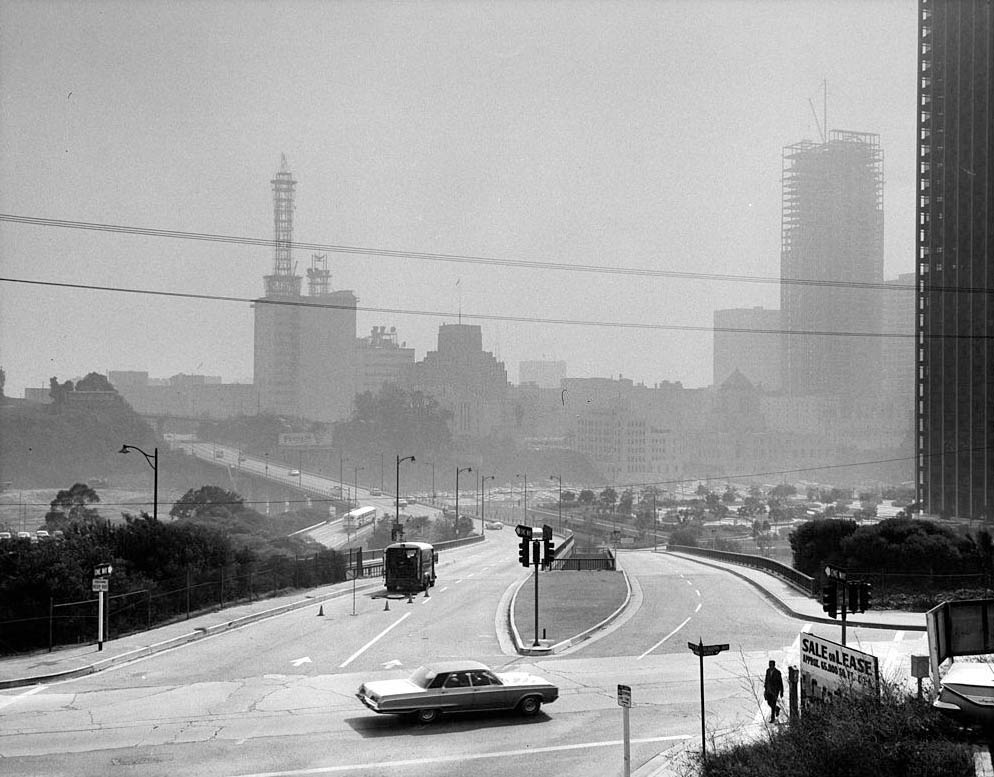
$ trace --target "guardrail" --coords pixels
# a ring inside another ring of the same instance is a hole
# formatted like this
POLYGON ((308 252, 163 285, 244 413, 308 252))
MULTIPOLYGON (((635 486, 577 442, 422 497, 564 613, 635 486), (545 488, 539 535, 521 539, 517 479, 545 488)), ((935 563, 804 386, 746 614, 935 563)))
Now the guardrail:
MULTIPOLYGON (((363 551, 362 578, 380 576, 384 574, 383 554, 385 549, 371 549, 363 551)), ((473 535, 464 538, 436 543, 433 547, 439 552, 484 541, 485 537, 478 535, 473 535)), ((355 570, 355 559, 350 559, 347 564, 347 570, 353 574, 355 570)))
POLYGON ((793 568, 774 560, 759 556, 687 546, 669 544, 668 549, 684 553, 711 558, 742 566, 760 569, 783 579, 814 599, 819 596, 820 584, 818 579, 810 577, 793 568))

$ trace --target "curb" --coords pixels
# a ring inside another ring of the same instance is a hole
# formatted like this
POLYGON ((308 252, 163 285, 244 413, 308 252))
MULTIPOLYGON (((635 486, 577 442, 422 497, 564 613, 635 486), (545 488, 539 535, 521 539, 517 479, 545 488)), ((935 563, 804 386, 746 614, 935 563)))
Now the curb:
MULTIPOLYGON (((48 683, 80 677, 99 672, 114 666, 132 661, 185 644, 241 627, 266 618, 273 617, 318 603, 353 594, 350 587, 347 591, 335 591, 324 595, 298 600, 269 609, 210 626, 196 628, 192 631, 154 644, 141 647, 111 657, 100 659, 73 669, 48 674, 8 680, 0 680, 0 689, 4 689, 48 683)), ((355 588, 357 592, 379 587, 378 583, 355 588)))
MULTIPOLYGON (((674 551, 664 551, 682 559, 696 562, 709 567, 735 575, 757 589, 781 611, 796 619, 828 625, 839 625, 841 620, 815 615, 811 615, 793 610, 775 595, 751 578, 725 566, 718 565, 704 561, 695 556, 674 551)), ((919 625, 903 624, 891 624, 861 619, 853 620, 847 618, 847 626, 854 627, 927 632, 927 626, 923 623, 919 625)))

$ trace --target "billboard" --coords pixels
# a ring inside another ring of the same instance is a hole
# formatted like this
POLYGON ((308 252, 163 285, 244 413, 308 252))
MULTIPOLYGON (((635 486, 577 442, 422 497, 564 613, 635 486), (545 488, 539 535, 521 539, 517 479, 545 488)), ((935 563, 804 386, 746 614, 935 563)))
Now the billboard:
POLYGON ((851 690, 876 695, 879 687, 879 674, 878 659, 872 655, 802 631, 800 635, 800 692, 802 709, 805 703, 824 701, 842 692, 851 690))
POLYGON ((280 433, 278 444, 282 447, 315 446, 317 443, 314 433, 280 433))

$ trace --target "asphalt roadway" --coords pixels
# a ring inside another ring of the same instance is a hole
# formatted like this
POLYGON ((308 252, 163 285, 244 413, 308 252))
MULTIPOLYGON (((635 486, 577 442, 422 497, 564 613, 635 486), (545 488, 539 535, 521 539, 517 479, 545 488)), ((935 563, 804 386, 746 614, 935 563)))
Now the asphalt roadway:
MULTIPOLYGON (((231 629, 241 628, 258 620, 301 608, 313 608, 319 616, 324 602, 382 588, 381 581, 377 580, 344 582, 290 595, 232 606, 143 632, 105 641, 100 650, 95 643, 0 659, 0 690, 49 683, 90 674, 231 629)), ((754 586, 776 607, 789 616, 808 623, 839 624, 824 615, 818 602, 789 583, 766 572, 687 554, 674 554, 684 559, 727 571, 754 586)), ((598 632, 622 614, 630 601, 630 596, 594 628, 554 645, 547 643, 535 649, 517 635, 527 631, 527 624, 513 623, 513 596, 505 596, 508 603, 507 633, 500 637, 522 654, 550 655, 568 649, 575 650, 585 639, 595 639, 598 632)), ((855 627, 925 632, 925 614, 899 611, 870 611, 863 614, 849 616, 848 623, 855 627)), ((680 760, 680 748, 671 748, 632 771, 635 777, 666 777, 684 772, 680 760)), ((985 751, 977 756, 978 774, 990 774, 990 754, 985 751)), ((651 551, 621 551, 618 565, 623 571, 625 554, 651 551)), ((749 733, 741 729, 729 733, 730 737, 748 737, 749 733)))

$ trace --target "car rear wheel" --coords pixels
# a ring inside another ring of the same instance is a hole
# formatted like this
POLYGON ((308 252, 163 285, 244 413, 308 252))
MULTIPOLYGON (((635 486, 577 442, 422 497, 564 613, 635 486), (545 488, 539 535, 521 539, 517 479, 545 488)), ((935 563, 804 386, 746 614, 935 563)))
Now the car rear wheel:
POLYGON ((540 711, 541 705, 541 701, 539 697, 533 696, 528 696, 521 700, 518 706, 518 709, 521 714, 528 716, 534 716, 540 711))
POLYGON ((417 722, 424 724, 430 724, 436 722, 440 716, 440 711, 436 709, 420 709, 415 715, 417 722))

